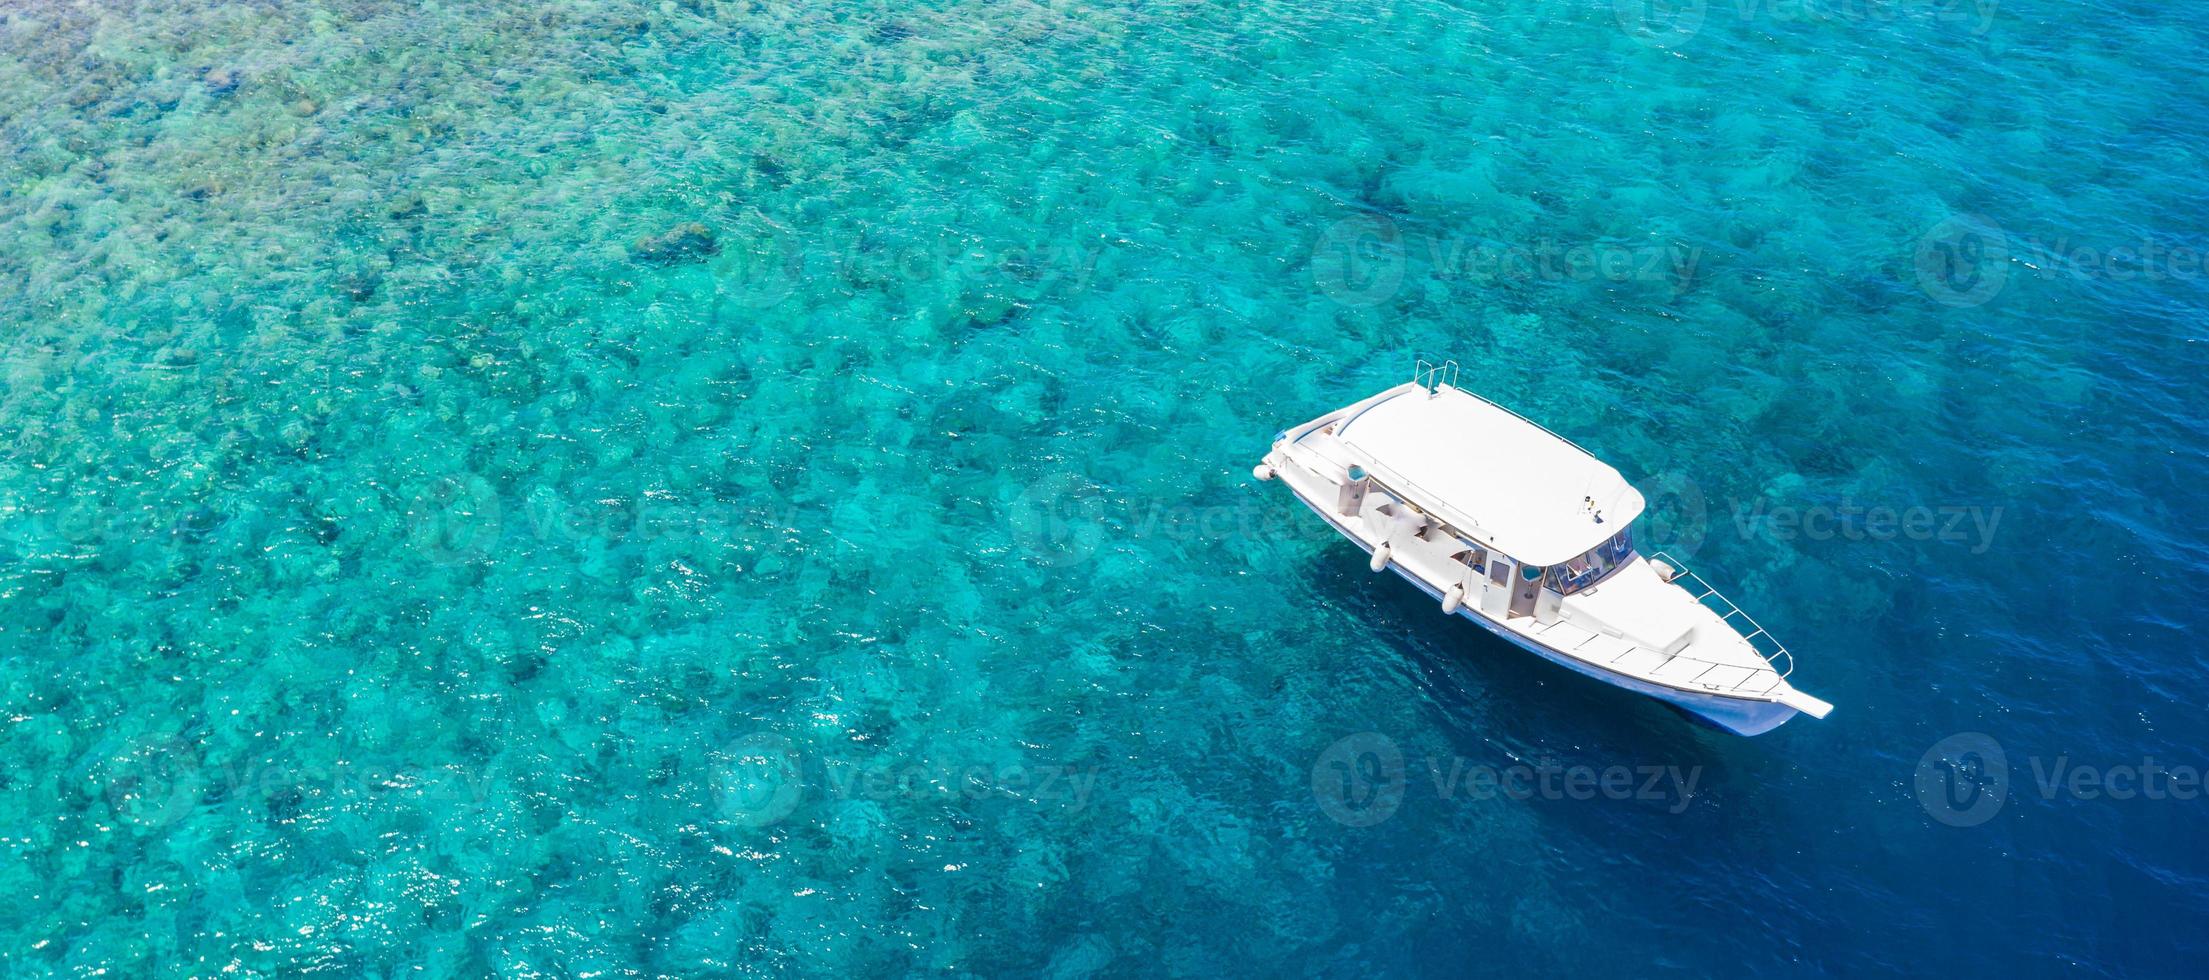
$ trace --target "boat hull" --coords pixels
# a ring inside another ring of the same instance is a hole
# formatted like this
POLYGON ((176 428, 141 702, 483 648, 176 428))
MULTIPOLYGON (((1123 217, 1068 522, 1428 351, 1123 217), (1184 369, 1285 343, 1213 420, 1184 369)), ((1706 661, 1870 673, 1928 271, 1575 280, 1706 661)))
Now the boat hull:
MULTIPOLYGON (((1745 736, 1763 735, 1798 715, 1797 709, 1777 702, 1686 691, 1642 681, 1575 658, 1512 631, 1465 604, 1454 614, 1478 625, 1511 644, 1558 665, 1607 684, 1657 699, 1699 721, 1721 730, 1745 736)), ((1292 495, 1349 541, 1368 553, 1375 549, 1291 485, 1292 495)), ((1387 566, 1397 575, 1439 602, 1444 597, 1441 590, 1393 561, 1387 566)))

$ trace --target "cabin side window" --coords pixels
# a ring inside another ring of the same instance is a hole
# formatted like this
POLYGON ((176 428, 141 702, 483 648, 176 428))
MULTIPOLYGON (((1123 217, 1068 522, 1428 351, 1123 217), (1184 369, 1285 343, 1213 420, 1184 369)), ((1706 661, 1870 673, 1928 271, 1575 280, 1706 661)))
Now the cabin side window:
POLYGON ((1471 546, 1457 556, 1459 561, 1474 572, 1483 572, 1487 571, 1488 557, 1487 550, 1478 546, 1471 546))

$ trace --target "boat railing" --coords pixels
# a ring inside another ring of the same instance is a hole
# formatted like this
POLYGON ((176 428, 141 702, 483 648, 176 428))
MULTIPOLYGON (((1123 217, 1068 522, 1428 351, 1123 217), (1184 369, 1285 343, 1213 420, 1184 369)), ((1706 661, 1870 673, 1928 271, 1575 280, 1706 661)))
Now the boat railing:
POLYGON ((1459 388, 1457 383, 1461 369, 1455 359, 1438 362, 1431 362, 1421 357, 1416 363, 1414 381, 1429 392, 1430 397, 1436 395, 1441 387, 1459 388))
POLYGON ((1650 560, 1661 562, 1673 572, 1666 580, 1676 582, 1684 578, 1690 585, 1690 592, 1698 603, 1720 614, 1721 620, 1739 630, 1733 623, 1735 616, 1750 629, 1742 636, 1783 680, 1792 673, 1794 662, 1790 651, 1735 603, 1726 597, 1699 575, 1686 567, 1685 563, 1662 551, 1648 556, 1650 560))

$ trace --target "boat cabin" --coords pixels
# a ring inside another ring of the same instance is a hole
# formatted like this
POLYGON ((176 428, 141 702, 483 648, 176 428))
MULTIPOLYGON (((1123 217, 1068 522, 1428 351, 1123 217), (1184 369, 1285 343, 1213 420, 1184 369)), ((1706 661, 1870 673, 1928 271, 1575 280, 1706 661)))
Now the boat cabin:
POLYGON ((1422 526, 1388 528, 1454 549, 1450 557, 1465 567, 1465 596, 1491 615, 1554 617, 1562 597, 1590 588, 1634 556, 1630 526, 1646 507, 1644 498, 1614 469, 1575 444, 1506 409, 1449 385, 1414 388, 1368 405, 1333 425, 1330 436, 1372 463, 1353 468, 1338 500, 1338 513, 1404 525, 1415 520, 1422 526), (1378 508, 1365 509, 1363 496, 1378 489, 1392 499, 1378 508))

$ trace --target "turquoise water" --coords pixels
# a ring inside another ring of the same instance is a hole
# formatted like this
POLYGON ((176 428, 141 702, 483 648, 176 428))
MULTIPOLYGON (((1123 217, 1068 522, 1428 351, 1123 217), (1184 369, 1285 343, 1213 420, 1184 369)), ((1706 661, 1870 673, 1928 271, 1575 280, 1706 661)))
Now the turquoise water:
POLYGON ((401 974, 1580 972, 2173 974, 2201 957, 2209 894, 2199 798, 2116 798, 2046 772, 2202 769, 2209 357, 2202 23, 2182 8, 2118 2, 1645 5, 1555 2, 176 3, 29 1, 0 13, 0 734, 10 766, 0 808, 0 954, 10 975, 401 974), (1386 577, 1250 469, 1276 430, 1404 379, 1420 352, 1459 358, 1466 383, 1575 437, 1651 491, 1642 541, 1690 559, 1797 652, 1796 683, 1840 707, 1753 741, 1725 736, 1513 652, 1386 577), (1630 791, 1586 787, 1614 769, 1663 777, 1630 791))

